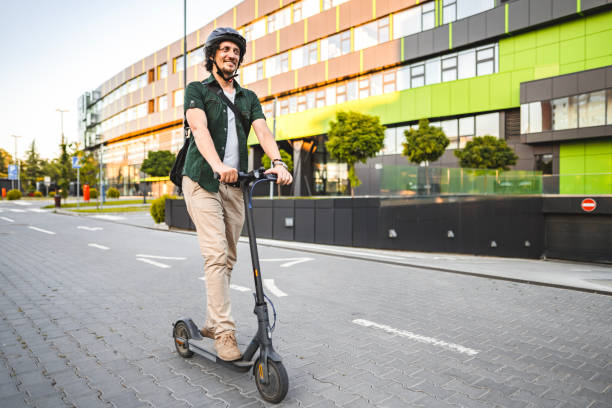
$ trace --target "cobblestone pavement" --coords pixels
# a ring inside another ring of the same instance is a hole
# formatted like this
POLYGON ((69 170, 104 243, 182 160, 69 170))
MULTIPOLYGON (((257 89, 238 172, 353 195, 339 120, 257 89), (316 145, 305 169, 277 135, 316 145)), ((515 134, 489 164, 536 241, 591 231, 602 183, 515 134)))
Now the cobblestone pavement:
MULTIPOLYGON (((274 279, 267 292, 279 313, 273 341, 289 373, 290 389, 282 407, 612 407, 612 297, 608 296, 452 274, 276 248, 259 247, 264 279, 274 279)), ((236 373, 198 357, 182 360, 175 351, 171 337, 171 323, 181 316, 191 316, 200 323, 204 317, 203 271, 195 236, 152 230, 87 218, 34 212, 23 206, 1 203, 0 216, 0 407, 268 407, 259 397, 251 373, 236 373)), ((245 347, 256 327, 251 293, 241 289, 253 287, 247 244, 240 243, 238 264, 233 279, 232 299, 240 346, 245 347)))

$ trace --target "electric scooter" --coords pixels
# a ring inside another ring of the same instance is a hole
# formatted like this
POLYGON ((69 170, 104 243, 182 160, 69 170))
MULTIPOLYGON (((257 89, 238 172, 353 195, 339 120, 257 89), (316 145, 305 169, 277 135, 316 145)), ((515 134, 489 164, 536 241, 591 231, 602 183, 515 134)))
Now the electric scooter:
POLYGON ((274 314, 274 324, 270 326, 267 304, 264 295, 255 234, 251 200, 253 188, 259 182, 276 182, 276 175, 270 174, 264 174, 265 169, 261 168, 247 173, 239 172, 238 179, 243 195, 255 287, 255 304, 254 313, 257 317, 258 323, 258 330, 239 360, 230 362, 220 359, 213 350, 210 341, 205 341, 198 328, 191 318, 185 317, 178 320, 173 324, 173 336, 177 353, 184 358, 191 358, 195 353, 223 366, 239 372, 248 372, 252 367, 256 386, 263 399, 269 402, 278 403, 284 399, 288 390, 288 377, 281 358, 275 351, 272 344, 272 334, 276 321, 276 313, 271 302, 274 314), (258 349, 260 351, 257 359, 253 358, 258 349))

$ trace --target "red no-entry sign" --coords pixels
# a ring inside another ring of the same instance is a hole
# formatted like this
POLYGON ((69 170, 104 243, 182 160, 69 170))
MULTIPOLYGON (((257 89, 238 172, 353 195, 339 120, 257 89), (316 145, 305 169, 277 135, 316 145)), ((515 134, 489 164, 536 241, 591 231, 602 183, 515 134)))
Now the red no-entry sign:
POLYGON ((582 210, 586 212, 591 212, 595 210, 597 206, 597 205, 596 201, 590 198, 585 198, 587 199, 582 200, 581 205, 582 210))

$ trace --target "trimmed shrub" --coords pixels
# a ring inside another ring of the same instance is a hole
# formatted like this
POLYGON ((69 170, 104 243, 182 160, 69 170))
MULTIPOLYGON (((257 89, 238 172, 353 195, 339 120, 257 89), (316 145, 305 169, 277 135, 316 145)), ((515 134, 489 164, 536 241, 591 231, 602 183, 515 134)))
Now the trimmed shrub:
POLYGON ((114 188, 109 188, 107 192, 107 198, 118 198, 120 197, 120 193, 118 189, 114 188))
POLYGON ((56 193, 55 191, 51 191, 50 193, 49 191, 49 197, 55 197, 56 193))
POLYGON ((97 199, 98 197, 98 190, 95 188, 90 188, 89 193, 90 191, 90 199, 97 199))
POLYGON ((166 194, 154 200, 153 201, 150 208, 150 213, 155 222, 159 224, 165 221, 165 200, 168 198, 175 198, 177 197, 166 194))
POLYGON ((7 194, 7 199, 10 200, 17 200, 22 198, 22 196, 21 191, 20 191, 16 189, 11 189, 13 190, 9 190, 7 194))
POLYGON ((39 191, 35 191, 33 194, 34 197, 43 197, 43 193, 39 191))

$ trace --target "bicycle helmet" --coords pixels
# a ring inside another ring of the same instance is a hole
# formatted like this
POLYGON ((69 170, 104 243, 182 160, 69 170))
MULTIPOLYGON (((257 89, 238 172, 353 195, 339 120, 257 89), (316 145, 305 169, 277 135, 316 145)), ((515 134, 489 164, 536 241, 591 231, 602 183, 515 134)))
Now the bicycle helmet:
MULTIPOLYGON (((240 50, 240 56, 238 64, 236 68, 236 72, 241 64, 246 52, 246 39, 236 30, 230 27, 220 27, 213 30, 209 35, 206 41, 205 46, 206 69, 211 73, 213 65, 217 63, 213 60, 216 52, 220 44, 224 41, 230 41, 236 44, 240 50)), ((218 66, 217 68, 219 74, 227 81, 238 75, 237 72, 229 78, 225 78, 218 66)))

